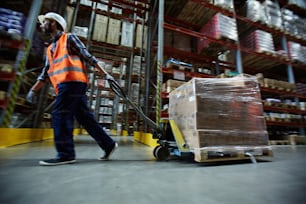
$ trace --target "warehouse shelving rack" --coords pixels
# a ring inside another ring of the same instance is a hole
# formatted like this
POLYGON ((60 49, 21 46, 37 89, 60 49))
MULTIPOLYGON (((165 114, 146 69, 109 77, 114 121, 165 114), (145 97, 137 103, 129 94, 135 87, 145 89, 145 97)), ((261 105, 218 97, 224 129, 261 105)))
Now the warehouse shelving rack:
POLYGON ((22 36, 15 34, 4 34, 7 36, 0 40, 3 47, 11 50, 14 49, 18 49, 15 60, 14 65, 14 69, 10 77, 1 77, 1 81, 9 82, 5 100, 1 103, 2 105, 1 109, 0 122, 1 127, 9 127, 11 122, 12 115, 15 109, 16 102, 20 88, 22 83, 22 79, 26 69, 27 62, 30 52, 31 45, 35 30, 36 26, 35 22, 42 5, 42 0, 33 0, 31 6, 30 10, 28 14, 24 32, 22 36))
MULTIPOLYGON (((139 55, 142 60, 146 54, 147 47, 145 47, 143 38, 141 47, 135 47, 135 37, 134 38, 132 47, 129 47, 120 45, 110 44, 106 42, 99 42, 92 39, 93 28, 96 14, 102 15, 122 21, 127 21, 133 23, 133 31, 134 33, 137 25, 142 25, 142 27, 148 23, 143 21, 149 10, 149 1, 145 0, 134 2, 123 0, 101 1, 91 0, 91 5, 81 5, 79 0, 69 4, 68 5, 74 8, 73 16, 70 30, 73 30, 73 28, 76 24, 78 14, 81 11, 85 11, 91 13, 91 15, 88 26, 88 35, 87 39, 81 38, 84 43, 86 43, 91 53, 92 53, 97 57, 107 61, 121 68, 124 63, 127 68, 124 75, 113 74, 119 80, 125 80, 124 91, 130 95, 131 89, 131 84, 134 82, 141 84, 143 83, 141 74, 138 76, 133 74, 134 56, 139 55), (110 7, 114 7, 122 9, 122 14, 117 14, 110 12, 110 7), (102 4, 107 6, 107 11, 101 10, 97 8, 98 4, 102 4), (136 18, 140 16, 140 19, 136 18)), ((133 119, 136 113, 130 108, 128 104, 124 104, 123 114, 118 115, 118 105, 123 102, 115 97, 113 97, 113 109, 112 114, 107 114, 112 117, 112 121, 104 124, 106 126, 114 130, 117 130, 117 123, 122 124, 122 127, 125 132, 129 133, 130 129, 139 129, 142 122, 140 118, 133 119)), ((93 99, 97 99, 97 103, 100 101, 100 94, 95 95, 97 97, 93 97, 95 89, 93 82, 89 93, 90 103, 92 103, 93 99)), ((93 71, 94 77, 93 79, 100 78, 95 71, 94 73, 93 71)), ((99 103, 95 105, 95 109, 98 110, 99 103)), ((99 113, 95 113, 96 117, 99 117, 99 113)), ((142 35, 144 39, 144 30, 143 29, 142 35)), ((144 69, 143 64, 140 69, 144 69)), ((141 88, 139 94, 142 94, 141 88)), ((140 104, 140 98, 137 102, 140 104)), ((136 36, 135 32, 132 36, 136 36)), ((146 106, 145 104, 141 104, 141 105, 146 106)), ((144 95, 148 95, 145 92, 144 95)))
MULTIPOLYGON (((164 18, 160 21, 158 26, 162 27, 161 32, 166 29, 176 32, 185 34, 192 37, 199 38, 208 39, 227 48, 227 49, 236 51, 235 56, 236 64, 226 63, 218 60, 217 56, 203 56, 196 53, 189 53, 173 48, 169 48, 165 47, 161 48, 159 42, 156 52, 159 52, 172 54, 183 61, 192 62, 202 61, 202 63, 211 64, 215 65, 218 68, 235 70, 239 73, 255 74, 259 72, 265 72, 270 71, 275 67, 279 67, 287 72, 281 76, 279 72, 272 72, 269 76, 286 80, 290 83, 296 83, 296 81, 301 80, 304 75, 297 74, 294 77, 294 72, 300 73, 298 72, 304 73, 306 65, 304 64, 294 62, 289 56, 284 58, 284 57, 263 52, 256 52, 240 45, 239 40, 238 42, 226 41, 223 39, 214 39, 204 34, 198 32, 200 26, 194 23, 190 20, 194 14, 190 14, 189 20, 176 19, 178 12, 182 10, 185 3, 192 2, 196 4, 204 10, 200 13, 209 13, 208 16, 218 12, 236 19, 238 27, 239 25, 238 31, 239 39, 243 34, 241 30, 241 26, 245 27, 246 31, 260 29, 270 33, 277 38, 280 47, 288 53, 287 41, 293 41, 306 46, 306 40, 300 38, 283 31, 249 19, 236 13, 235 9, 231 11, 212 4, 207 1, 199 0, 181 0, 175 4, 175 8, 169 8, 170 2, 159 1, 160 4, 164 4, 165 14, 164 18), (251 55, 255 60, 250 60, 249 63, 244 63, 243 59, 245 55, 251 55)), ((260 88, 263 96, 267 93, 272 93, 277 96, 291 98, 298 103, 299 99, 304 101, 305 97, 300 94, 277 91, 263 87, 260 88)), ((267 121, 267 126, 270 127, 279 126, 299 128, 300 135, 305 135, 305 131, 306 123, 286 122, 275 122, 267 121)), ((276 110, 286 113, 288 110, 284 108, 276 110)), ((305 111, 296 111, 295 113, 305 115, 305 111)), ((160 56, 157 61, 162 62, 164 56, 160 56)), ((157 118, 161 117, 163 113, 160 111, 156 111, 156 114, 161 114, 157 118)), ((273 109, 265 106, 267 111, 273 109)), ((159 12, 164 12, 164 10, 159 10, 159 12)), ((161 72, 157 71, 157 75, 161 72)), ((157 109, 161 109, 159 106, 157 109)))

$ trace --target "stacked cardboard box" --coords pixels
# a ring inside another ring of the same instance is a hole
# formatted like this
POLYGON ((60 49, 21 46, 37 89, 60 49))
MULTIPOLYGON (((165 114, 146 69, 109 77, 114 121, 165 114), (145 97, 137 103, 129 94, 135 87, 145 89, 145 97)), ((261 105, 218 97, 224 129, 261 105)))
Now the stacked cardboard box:
MULTIPOLYGON (((200 31, 202 33, 209 37, 216 39, 228 39, 233 41, 237 41, 238 39, 237 29, 236 20, 233 18, 224 15, 220 13, 218 13, 205 25, 204 25, 200 31)), ((203 49, 208 47, 211 45, 212 41, 208 39, 200 39, 199 37, 197 48, 198 48, 198 52, 202 52, 203 49)))
POLYGON ((263 3, 265 10, 266 15, 268 20, 268 23, 266 23, 272 27, 282 30, 283 30, 282 21, 282 17, 279 4, 277 3, 279 2, 269 0, 265 0, 265 2, 263 3))
POLYGON ((288 44, 289 55, 294 63, 306 63, 306 46, 304 46, 296 42, 289 41, 288 44))
POLYGON ((248 0, 246 3, 246 4, 245 8, 241 9, 244 10, 241 12, 245 13, 246 10, 246 14, 244 14, 242 15, 246 15, 246 17, 254 21, 255 22, 260 22, 264 24, 267 24, 268 20, 266 15, 264 7, 259 1, 255 0, 248 0))
POLYGON ((272 36, 272 34, 261 30, 255 30, 255 31, 251 33, 245 37, 241 40, 241 45, 247 48, 249 48, 255 51, 260 53, 264 52, 274 54, 275 50, 274 49, 274 44, 272 36))
POLYGON ((222 147, 229 147, 233 149, 239 146, 255 146, 268 145, 268 136, 263 114, 263 110, 259 88, 257 81, 255 77, 246 77, 241 75, 231 78, 194 78, 171 92, 169 96, 169 115, 170 119, 174 119, 184 136, 184 138, 189 147, 195 154, 195 161, 202 161, 200 152, 208 150, 209 148, 222 147))
POLYGON ((234 1, 232 0, 214 0, 214 5, 216 5, 228 10, 233 11, 234 11, 234 1))
POLYGON ((104 42, 106 41, 106 35, 108 23, 108 17, 103 15, 97 14, 96 15, 94 26, 93 34, 92 38, 97 41, 104 42))
POLYGON ((122 32, 121 37, 121 45, 129 47, 133 47, 134 41, 133 43, 134 33, 134 27, 133 23, 127 21, 123 21, 122 23, 122 27, 121 32, 122 32))
POLYGON ((170 93, 172 91, 178 87, 184 84, 185 82, 186 81, 182 81, 170 79, 165 82, 167 83, 163 83, 162 90, 164 92, 170 93))
POLYGON ((138 48, 143 48, 145 49, 147 45, 147 40, 145 36, 147 36, 148 28, 146 25, 138 24, 136 26, 136 39, 135 46, 138 48))
POLYGON ((110 44, 119 45, 120 36, 121 30, 121 21, 117 19, 111 18, 109 18, 108 27, 108 32, 106 42, 110 44))

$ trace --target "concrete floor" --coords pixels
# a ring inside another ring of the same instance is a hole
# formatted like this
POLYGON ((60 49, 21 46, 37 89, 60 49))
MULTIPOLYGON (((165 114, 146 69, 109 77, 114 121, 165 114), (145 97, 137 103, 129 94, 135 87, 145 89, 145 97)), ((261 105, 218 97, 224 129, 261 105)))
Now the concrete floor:
POLYGON ((73 204, 96 204, 136 204, 197 204, 201 203, 212 204, 243 204, 285 203, 292 204, 306 203, 305 189, 306 185, 306 146, 274 146, 274 157, 267 161, 254 164, 249 161, 245 162, 232 162, 212 164, 201 164, 189 161, 172 160, 167 162, 156 161, 152 154, 153 149, 140 143, 134 142, 131 137, 113 137, 119 144, 119 148, 114 154, 111 161, 100 161, 96 159, 103 154, 90 138, 86 136, 78 136, 75 141, 78 162, 75 164, 51 167, 38 166, 38 161, 42 159, 49 159, 55 154, 52 141, 37 142, 0 149, 0 204, 7 204, 73 204))

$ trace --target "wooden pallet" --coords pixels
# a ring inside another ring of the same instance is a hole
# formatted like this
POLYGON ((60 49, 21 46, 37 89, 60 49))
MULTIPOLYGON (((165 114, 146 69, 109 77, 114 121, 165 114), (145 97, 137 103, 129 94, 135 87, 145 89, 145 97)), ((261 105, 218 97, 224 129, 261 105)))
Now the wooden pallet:
POLYGON ((297 145, 301 144, 302 145, 306 145, 306 136, 294 135, 290 135, 288 136, 289 142, 291 145, 297 145))
POLYGON ((195 161, 200 162, 213 162, 222 161, 243 160, 247 160, 252 159, 251 156, 256 157, 254 158, 267 157, 271 157, 273 156, 273 152, 271 147, 269 146, 255 147, 250 147, 252 146, 244 147, 238 146, 236 147, 212 147, 204 148, 197 150, 194 151, 195 161))

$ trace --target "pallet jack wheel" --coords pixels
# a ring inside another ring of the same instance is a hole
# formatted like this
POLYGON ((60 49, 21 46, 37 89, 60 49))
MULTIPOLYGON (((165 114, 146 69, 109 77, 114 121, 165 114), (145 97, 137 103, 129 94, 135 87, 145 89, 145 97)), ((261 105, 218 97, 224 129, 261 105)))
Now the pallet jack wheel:
POLYGON ((162 146, 158 146, 154 148, 153 153, 154 157, 158 160, 162 161, 167 160, 169 160, 169 154, 170 156, 168 148, 162 146))

